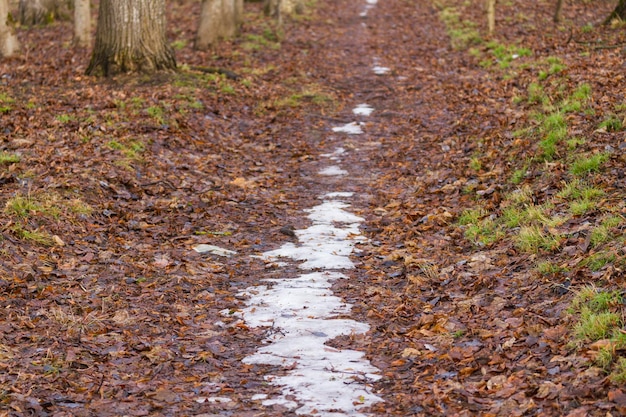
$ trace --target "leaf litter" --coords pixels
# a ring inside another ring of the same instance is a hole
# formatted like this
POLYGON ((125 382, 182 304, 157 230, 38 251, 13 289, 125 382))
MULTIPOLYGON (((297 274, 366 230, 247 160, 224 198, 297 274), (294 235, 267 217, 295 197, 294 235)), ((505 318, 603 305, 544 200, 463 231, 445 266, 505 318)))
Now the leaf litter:
MULTIPOLYGON (((535 56, 513 51, 508 61, 497 43, 472 43, 470 27, 486 34, 482 9, 454 1, 436 4, 390 0, 383 3, 321 2, 302 20, 286 21, 280 46, 239 53, 244 38, 220 43, 212 53, 191 50, 197 5, 180 1, 170 4, 170 39, 183 41, 176 57, 189 66, 213 65, 240 71, 245 83, 182 70, 177 74, 97 80, 83 76, 89 51, 63 47, 72 32, 68 22, 18 32, 25 54, 0 63, 4 109, 1 115, 3 156, 0 194, 3 209, 22 196, 20 212, 4 209, 0 263, 2 413, 9 415, 290 415, 283 404, 263 405, 263 401, 283 395, 280 385, 267 384, 266 375, 286 377, 289 371, 273 365, 243 362, 262 346, 273 328, 251 326, 234 314, 250 301, 240 293, 266 280, 299 275, 298 268, 289 264, 279 268, 253 257, 291 242, 314 221, 301 214, 320 203, 317 196, 340 189, 350 193, 350 212, 364 220, 357 229, 365 238, 350 258, 356 267, 330 283, 333 295, 353 307, 338 318, 368 324, 368 333, 343 334, 325 342, 329 349, 359 351, 383 376, 371 384, 371 393, 383 399, 361 412, 371 415, 622 415, 626 409, 623 390, 592 360, 597 345, 577 346, 571 335, 575 318, 566 312, 576 289, 588 284, 615 289, 623 288, 623 241, 591 232, 611 215, 624 218, 623 131, 604 121, 623 118, 622 62, 623 29, 599 24, 615 4, 575 2, 564 7, 563 27, 551 23, 552 4, 520 2, 498 5, 498 19, 497 42, 533 49, 535 56), (543 216, 571 216, 540 231, 558 237, 551 249, 524 252, 512 230, 500 228, 512 192, 530 186, 529 199, 515 207, 543 206, 543 216), (359 136, 333 130, 361 102, 375 108, 359 136), (567 138, 557 135, 556 147, 537 130, 549 125, 556 105, 567 121, 567 138), (333 153, 349 171, 349 176, 316 176, 333 153), (189 249, 207 244, 238 252, 229 257, 210 257, 189 249), (305 84, 335 100, 291 100, 305 84), (584 175, 582 188, 601 187, 602 197, 576 197, 575 175, 584 175), (587 83, 593 92, 587 108, 575 109, 574 96, 587 83), (456 222, 465 210, 480 206, 482 215, 473 225, 456 222), (293 224, 294 236, 278 231, 293 224), (372 68, 394 68, 377 76, 372 68)), ((248 3, 244 32, 261 36, 273 25, 262 17, 258 3, 248 3)), ((619 236, 623 223, 605 230, 619 236)))

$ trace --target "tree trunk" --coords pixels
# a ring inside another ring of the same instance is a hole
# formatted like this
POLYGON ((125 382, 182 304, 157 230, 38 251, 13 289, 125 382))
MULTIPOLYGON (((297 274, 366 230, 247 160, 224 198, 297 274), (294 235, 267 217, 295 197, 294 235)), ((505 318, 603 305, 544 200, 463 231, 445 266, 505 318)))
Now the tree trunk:
POLYGON ((243 22, 244 4, 244 0, 235 0, 235 10, 237 22, 236 21, 238 32, 243 22))
POLYGON ((560 20, 561 13, 562 9, 563 0, 557 0, 556 6, 555 8, 555 12, 553 16, 553 21, 554 23, 558 23, 560 20))
POLYGON ((167 42, 165 32, 166 28, 165 5, 165 0, 101 0, 100 4, 95 43, 90 63, 86 73, 90 75, 96 75, 101 71, 106 77, 117 73, 136 72, 151 72, 159 70, 174 70, 176 66, 175 56, 172 49, 167 42))
POLYGON ((287 16, 292 15, 298 13, 302 13, 304 9, 304 0, 264 0, 263 8, 266 15, 271 16, 280 21, 283 16, 287 16))
POLYGON ((0 55, 4 57, 8 57, 14 54, 19 49, 19 45, 16 37, 11 27, 8 23, 8 17, 9 11, 8 0, 0 0, 0 55))
POLYGON ((613 20, 615 19, 626 20, 626 0, 619 0, 617 5, 613 11, 607 18, 604 23, 608 24, 613 20))
POLYGON ((26 26, 30 26, 52 22, 58 16, 61 4, 61 0, 19 0, 18 16, 20 24, 26 26))
POLYGON ((237 34, 242 17, 243 7, 243 2, 240 0, 203 0, 202 5, 199 25, 195 41, 195 49, 206 49, 215 43, 218 39, 232 37, 237 34))
POLYGON ((495 29, 495 10, 496 0, 487 0, 487 12, 488 28, 488 32, 491 36, 494 33, 495 29))
POLYGON ((74 0, 74 40, 75 44, 81 47, 88 47, 91 43, 91 25, 90 4, 90 0, 74 0))

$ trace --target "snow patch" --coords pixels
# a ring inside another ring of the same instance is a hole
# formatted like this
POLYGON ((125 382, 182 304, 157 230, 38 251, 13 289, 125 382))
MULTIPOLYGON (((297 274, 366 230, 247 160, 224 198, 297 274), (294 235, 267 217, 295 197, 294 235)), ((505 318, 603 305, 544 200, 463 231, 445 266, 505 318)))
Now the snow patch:
POLYGON ((269 333, 267 344, 242 361, 248 364, 263 364, 286 367, 290 370, 283 376, 270 375, 265 378, 270 384, 282 387, 280 397, 263 399, 262 405, 280 404, 295 411, 299 415, 318 415, 326 417, 366 417, 360 410, 382 400, 368 389, 368 383, 380 379, 380 371, 364 358, 364 353, 348 349, 340 350, 325 344, 336 336, 367 333, 369 325, 340 317, 350 314, 351 306, 332 293, 333 280, 349 278, 337 270, 355 268, 350 257, 356 242, 364 239, 359 232, 359 225, 364 219, 348 211, 349 204, 334 199, 351 197, 352 193, 336 192, 322 195, 323 203, 307 210, 312 226, 295 232, 299 244, 288 243, 275 250, 263 253, 261 257, 271 260, 280 257, 301 261, 299 268, 312 271, 293 278, 265 279, 262 285, 248 288, 239 294, 248 297, 245 308, 237 314, 251 327, 268 326, 275 330, 269 333))
POLYGON ((358 104, 352 111, 356 115, 370 116, 374 109, 367 104, 358 104))
POLYGON ((211 253, 219 256, 228 257, 237 253, 238 252, 212 245, 204 244, 200 244, 192 248, 197 252, 201 254, 207 253, 211 253))
POLYGON ((344 148, 340 147, 338 147, 333 153, 321 154, 322 157, 326 157, 332 160, 339 160, 341 155, 345 153, 346 151, 344 148))
POLYGON ((377 65, 373 66, 375 67, 372 67, 373 72, 377 75, 382 75, 387 74, 390 70, 390 68, 377 65))
POLYGON ((323 200, 334 199, 347 198, 352 197, 354 193, 350 192, 331 192, 333 193, 328 193, 318 198, 323 200))
POLYGON ((330 176, 337 176, 346 175, 349 173, 337 166, 329 166, 319 171, 320 176, 321 175, 330 176))
POLYGON ((350 134, 362 134, 363 132, 361 125, 359 122, 352 122, 345 125, 338 127, 334 127, 331 129, 335 132, 340 132, 350 134))
POLYGON ((225 397, 200 397, 196 398, 196 403, 228 403, 233 401, 229 398, 225 397))

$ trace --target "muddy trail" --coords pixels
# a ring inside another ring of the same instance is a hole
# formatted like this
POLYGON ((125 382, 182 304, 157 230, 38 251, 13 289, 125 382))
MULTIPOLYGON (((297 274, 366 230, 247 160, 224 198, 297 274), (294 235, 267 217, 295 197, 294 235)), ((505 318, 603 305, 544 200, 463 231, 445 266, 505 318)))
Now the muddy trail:
MULTIPOLYGON (((445 4, 401 0, 319 1, 281 27, 262 15, 259 3, 248 3, 241 36, 202 53, 191 47, 199 5, 183 1, 169 4, 170 33, 180 67, 178 73, 96 79, 83 76, 90 51, 72 49, 70 22, 18 30, 24 53, 0 63, 2 249, 0 257, 0 416, 381 416, 620 415, 626 412, 618 365, 626 345, 620 319, 613 335, 575 337, 577 295, 585 285, 611 289, 623 286, 624 160, 624 130, 600 124, 610 114, 624 118, 623 64, 623 28, 597 26, 612 8, 610 2, 577 3, 565 8, 563 26, 551 24, 551 3, 501 5, 498 40, 479 42, 471 36, 485 31, 482 8, 451 0, 445 4), (548 159, 548 144, 538 132, 556 112, 568 126, 548 159), (580 155, 603 155, 604 166, 578 174, 571 168, 580 155), (553 244, 521 240, 522 230, 534 228, 542 238, 556 236, 553 244), (603 190, 590 197, 572 197, 583 184, 603 190), (590 85, 594 95, 572 105, 582 85, 590 85), (226 69, 230 77, 201 70, 208 67, 226 69), (609 364, 597 362, 603 351, 612 352, 609 364), (593 209, 577 210, 576 202, 594 203, 593 209), (519 209, 524 220, 512 221, 512 209, 519 209), (597 238, 601 226, 608 238, 597 238)), ((615 297, 606 308, 621 314, 623 303, 615 297)))

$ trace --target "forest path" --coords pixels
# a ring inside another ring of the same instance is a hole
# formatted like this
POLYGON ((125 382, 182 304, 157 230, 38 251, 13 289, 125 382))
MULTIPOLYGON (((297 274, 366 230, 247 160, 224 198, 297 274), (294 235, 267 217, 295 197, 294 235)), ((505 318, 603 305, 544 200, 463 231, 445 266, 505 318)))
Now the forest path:
POLYGON ((565 314, 576 290, 590 284, 623 288, 624 131, 599 128, 608 115, 624 118, 623 91, 613 86, 623 78, 623 28, 591 26, 612 10, 614 0, 572 2, 564 11, 564 27, 553 25, 551 2, 514 1, 497 4, 502 15, 495 38, 486 37, 482 10, 470 1, 322 0, 280 26, 262 14, 260 1, 247 2, 241 35, 202 52, 192 48, 200 1, 168 1, 168 34, 181 68, 175 73, 121 75, 106 79, 84 76, 90 51, 71 47, 71 22, 17 30, 24 52, 0 63, 0 245, 0 416, 110 417, 125 416, 267 417, 320 416, 625 415, 626 396, 599 367, 589 367, 593 347, 571 348, 573 315, 565 314), (556 251, 520 247, 521 228, 504 215, 512 207, 525 216, 525 227, 555 236, 556 251), (540 158, 543 147, 534 129, 549 127, 541 118, 553 121, 562 137, 549 164, 540 158), (601 164, 575 175, 572 166, 582 155, 601 164), (574 214, 574 203, 590 203, 584 214, 574 214), (585 183, 598 188, 587 201, 585 183), (228 70, 229 78, 203 69, 228 70), (476 218, 460 224, 468 209, 476 218))
POLYGON ((376 110, 367 103, 367 98, 385 93, 386 87, 379 81, 391 71, 368 51, 369 31, 366 22, 367 16, 377 12, 375 0, 369 0, 362 5, 357 20, 353 9, 335 17, 341 24, 341 36, 333 39, 334 47, 326 50, 328 59, 347 72, 327 87, 334 89, 342 85, 352 89, 343 106, 350 111, 338 116, 350 121, 329 126, 320 141, 322 146, 313 146, 321 153, 313 157, 314 163, 302 163, 304 186, 310 193, 316 194, 321 203, 303 211, 312 224, 308 228, 288 230, 296 236, 296 241, 283 244, 280 248, 263 253, 261 257, 278 271, 282 268, 304 270, 300 275, 260 280, 260 284, 246 288, 238 295, 246 298, 244 310, 233 308, 223 313, 240 318, 250 327, 270 327, 263 345, 255 353, 244 358, 243 363, 250 365, 271 365, 269 372, 264 374, 262 366, 256 370, 271 385, 278 387, 281 392, 280 396, 249 392, 250 398, 266 406, 283 406, 299 415, 344 416, 367 416, 363 411, 384 400, 373 392, 372 382, 381 379, 381 371, 363 357, 365 352, 350 349, 346 346, 331 347, 331 341, 339 337, 367 339, 369 325, 350 319, 352 305, 333 293, 333 283, 339 280, 358 281, 349 285, 357 292, 363 291, 362 286, 367 283, 367 274, 350 259, 359 246, 369 244, 358 230, 364 219, 349 212, 353 200, 367 201, 371 196, 366 192, 375 175, 364 164, 381 144, 364 131, 370 117, 376 110))

